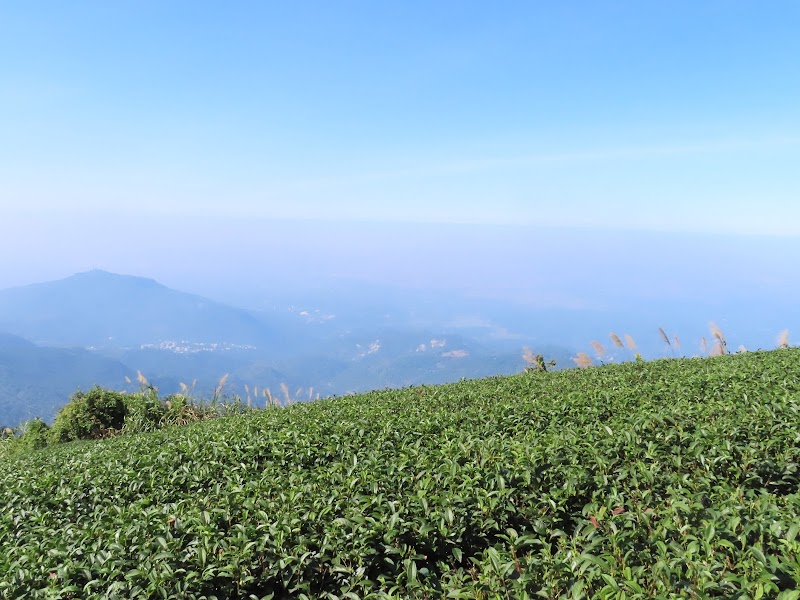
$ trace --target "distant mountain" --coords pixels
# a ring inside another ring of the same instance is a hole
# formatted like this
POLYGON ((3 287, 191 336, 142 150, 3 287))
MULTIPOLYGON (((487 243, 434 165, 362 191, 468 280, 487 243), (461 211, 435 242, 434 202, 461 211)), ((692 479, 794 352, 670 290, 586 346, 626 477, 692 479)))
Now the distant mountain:
POLYGON ((96 384, 113 389, 124 389, 126 376, 135 380, 135 373, 120 362, 80 348, 63 348, 41 347, 19 337, 8 334, 0 334, 0 426, 15 426, 34 417, 51 420, 59 409, 68 402, 69 396, 79 389, 87 390, 96 384))
MULTIPOLYGON (((517 350, 499 349, 485 344, 477 339, 450 332, 408 327, 401 329, 375 329, 369 337, 362 335, 350 337, 347 344, 340 344, 336 352, 329 351, 326 355, 292 357, 286 361, 278 361, 277 365, 283 373, 296 374, 292 381, 311 387, 324 395, 366 391, 381 388, 440 383, 520 372, 524 367, 521 345, 517 350), (306 374, 305 379, 299 378, 299 374, 306 374)), ((574 366, 569 349, 559 346, 547 345, 536 349, 551 359, 556 359, 558 368, 574 366)))
MULTIPOLYGON (((0 424, 16 424, 37 415, 49 421, 75 390, 96 385, 121 388, 126 376, 135 382, 138 370, 163 394, 178 392, 182 383, 192 388, 197 398, 210 398, 221 377, 226 376, 223 394, 246 397, 256 388, 280 396, 303 397, 336 395, 379 388, 438 383, 520 371, 524 366, 520 352, 528 336, 507 329, 503 319, 482 319, 483 307, 437 294, 398 293, 375 288, 319 288, 301 303, 275 304, 258 312, 234 308, 199 296, 172 290, 154 280, 93 270, 56 281, 0 290, 0 331, 10 332, 0 339, 0 424)), ((535 350, 558 360, 558 367, 571 366, 569 349, 539 343, 535 350)))
POLYGON ((274 359, 264 358, 252 351, 176 352, 167 350, 146 348, 146 349, 126 351, 119 356, 120 361, 145 375, 148 381, 164 394, 174 393, 180 391, 182 383, 192 388, 195 395, 202 398, 210 397, 222 376, 228 375, 228 383, 225 387, 226 392, 245 395, 244 385, 270 386, 275 388, 281 383, 293 383, 294 379, 290 375, 278 372, 272 367, 274 359))
POLYGON ((41 344, 56 346, 74 346, 101 348, 126 348, 165 342, 200 344, 226 344, 230 346, 265 346, 276 342, 268 326, 250 312, 234 308, 194 295, 172 290, 151 279, 116 274, 94 270, 56 281, 0 290, 0 329, 41 344))

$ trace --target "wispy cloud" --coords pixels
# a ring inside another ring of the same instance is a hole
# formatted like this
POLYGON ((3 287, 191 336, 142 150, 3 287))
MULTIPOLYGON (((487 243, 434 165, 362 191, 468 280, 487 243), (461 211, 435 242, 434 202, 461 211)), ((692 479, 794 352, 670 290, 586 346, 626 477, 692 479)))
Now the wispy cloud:
POLYGON ((444 324, 446 327, 456 329, 481 329, 488 330, 490 337, 500 340, 505 340, 524 339, 525 336, 521 333, 512 331, 507 328, 497 324, 488 319, 478 315, 461 315, 444 324))
POLYGON ((515 155, 476 157, 467 157, 429 162, 423 165, 413 165, 402 168, 369 170, 334 177, 312 178, 287 183, 291 187, 299 189, 323 186, 384 182, 391 180, 485 172, 500 169, 517 168, 551 164, 590 163, 610 161, 631 161, 656 158, 674 158, 758 151, 800 147, 800 136, 775 136, 759 138, 732 138, 726 139, 689 141, 682 143, 599 147, 559 152, 539 152, 515 155))
POLYGON ((734 139, 673 144, 610 147, 555 153, 537 153, 526 155, 479 159, 442 166, 456 170, 470 170, 499 167, 518 166, 551 163, 569 163, 632 160, 647 158, 693 156, 792 147, 800 146, 800 137, 777 137, 760 139, 734 139))

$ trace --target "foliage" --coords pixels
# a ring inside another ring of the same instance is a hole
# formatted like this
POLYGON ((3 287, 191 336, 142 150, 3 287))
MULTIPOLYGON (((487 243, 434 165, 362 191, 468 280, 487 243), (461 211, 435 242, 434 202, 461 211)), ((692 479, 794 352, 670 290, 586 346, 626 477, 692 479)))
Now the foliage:
POLYGON ((20 449, 27 450, 36 450, 44 447, 48 444, 49 434, 49 428, 47 424, 40 419, 34 419, 25 423, 21 428, 22 434, 18 440, 20 449))
POLYGON ((522 357, 526 364, 524 368, 524 372, 530 372, 537 371, 546 372, 548 371, 548 367, 552 369, 557 365, 555 360, 546 361, 543 354, 535 353, 528 347, 524 347, 522 357))
POLYGON ((96 387, 87 393, 78 392, 73 395, 69 404, 63 407, 57 416, 52 428, 40 419, 34 419, 15 429, 7 427, 0 430, 0 457, 23 454, 49 445, 78 440, 90 440, 122 434, 152 432, 165 427, 187 424, 228 415, 244 413, 251 409, 243 404, 237 396, 232 399, 222 396, 215 401, 208 403, 198 402, 185 395, 175 394, 160 399, 156 388, 148 385, 136 393, 128 394, 96 387))
POLYGON ((557 372, 534 372, 440 386, 391 390, 241 414, 180 427, 80 444, 61 444, 0 462, 0 597, 15 598, 202 598, 584 598, 721 597, 797 599, 800 577, 800 349, 638 363, 557 372))
POLYGON ((159 398, 156 389, 150 388, 134 394, 126 395, 124 399, 126 411, 122 428, 123 433, 132 433, 151 432, 160 428, 166 411, 165 403, 159 398))
POLYGON ((48 445, 49 439, 49 428, 47 424, 40 419, 33 419, 25 423, 16 430, 9 428, 4 429, 2 435, 2 440, 0 440, 0 457, 25 454, 43 448, 48 445))
POLYGON ((77 440, 95 439, 101 437, 114 430, 120 430, 124 423, 126 411, 125 395, 118 392, 95 387, 88 392, 76 392, 72 397, 70 403, 63 407, 57 415, 50 431, 50 439, 54 442, 63 442, 77 440))

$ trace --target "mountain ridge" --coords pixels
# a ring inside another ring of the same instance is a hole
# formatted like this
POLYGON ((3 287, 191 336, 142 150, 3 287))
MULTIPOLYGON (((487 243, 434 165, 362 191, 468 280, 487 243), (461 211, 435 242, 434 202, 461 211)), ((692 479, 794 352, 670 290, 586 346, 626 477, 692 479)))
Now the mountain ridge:
MULTIPOLYGON (((423 305, 407 300, 386 313, 380 297, 352 295, 359 309, 338 313, 343 301, 336 302, 336 316, 324 305, 331 300, 323 294, 315 294, 305 308, 278 306, 259 312, 235 308, 204 297, 172 289, 153 279, 94 270, 53 281, 0 290, 0 332, 6 332, 5 345, 19 347, 18 356, 7 351, 0 376, 0 390, 5 389, 5 404, 0 404, 0 423, 38 416, 49 421, 77 388, 96 384, 116 389, 129 389, 125 377, 135 382, 137 372, 142 372, 150 383, 166 394, 180 391, 182 383, 193 388, 199 398, 211 397, 221 378, 226 375, 225 394, 247 396, 247 389, 301 389, 306 398, 312 389, 323 397, 390 387, 435 383, 517 372, 524 367, 518 346, 492 339, 490 327, 481 332, 459 328, 435 318, 424 318, 423 305), (41 355, 40 363, 50 365, 32 374, 33 354, 41 355), (58 350, 62 363, 52 361, 58 350)), ((559 365, 569 365, 569 349, 539 343, 538 350, 557 360, 559 365)), ((437 304, 438 310, 453 306, 437 304)))
POLYGON ((222 342, 262 346, 269 343, 271 334, 268 324, 248 311, 231 307, 200 296, 171 289, 153 279, 112 273, 100 269, 76 274, 63 279, 0 290, 0 329, 41 344, 56 346, 107 347, 133 347, 168 340, 187 340, 191 342, 222 342))

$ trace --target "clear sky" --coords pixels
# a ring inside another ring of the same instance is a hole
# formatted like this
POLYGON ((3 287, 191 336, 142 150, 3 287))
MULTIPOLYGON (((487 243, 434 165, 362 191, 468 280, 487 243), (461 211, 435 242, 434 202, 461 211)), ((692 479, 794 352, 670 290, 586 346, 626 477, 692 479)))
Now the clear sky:
POLYGON ((314 218, 353 220, 498 223, 781 234, 800 234, 800 41, 798 2, 684 1, 446 2, 249 2, 77 1, 4 2, 0 6, 0 188, 3 213, 42 215, 120 214, 314 218))
POLYGON ((655 342, 658 325, 698 337, 712 319, 755 347, 769 347, 780 328, 799 329, 795 299, 800 297, 800 3, 797 0, 327 1, 0 0, 0 288, 60 278, 95 268, 153 278, 173 288, 256 309, 295 297, 322 307, 339 285, 352 299, 418 298, 430 291, 450 318, 507 319, 494 324, 578 342, 607 335, 606 324, 590 329, 594 313, 606 311, 608 326, 631 332, 639 325, 655 342), (532 308, 568 310, 564 322, 528 317, 532 308), (496 304, 456 315, 459 298, 496 304))

